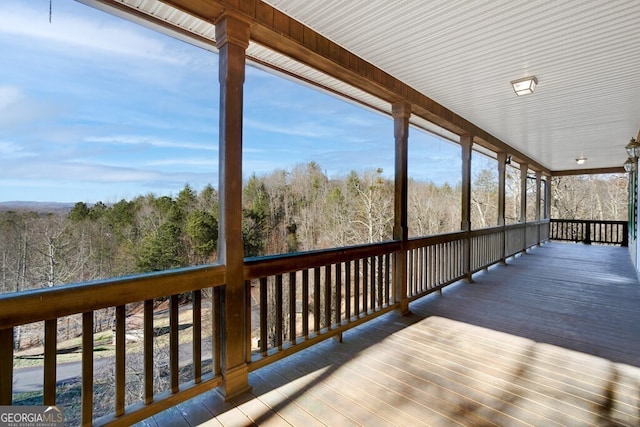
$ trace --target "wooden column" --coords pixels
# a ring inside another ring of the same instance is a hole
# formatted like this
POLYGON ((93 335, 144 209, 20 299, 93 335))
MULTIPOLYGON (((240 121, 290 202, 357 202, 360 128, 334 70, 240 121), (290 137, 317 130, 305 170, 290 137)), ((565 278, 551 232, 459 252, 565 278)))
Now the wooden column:
MULTIPOLYGON (((506 171, 507 153, 501 152, 497 153, 498 171, 498 215, 497 222, 498 226, 504 226, 506 222, 505 218, 506 204, 506 171)), ((501 262, 505 264, 506 239, 506 231, 503 229, 500 234, 500 244, 501 262)))
POLYGON ((219 262, 226 265, 226 285, 220 295, 222 305, 221 316, 221 363, 223 382, 220 391, 226 401, 249 390, 246 360, 246 341, 247 327, 246 322, 247 298, 243 274, 242 205, 242 130, 243 108, 243 86, 245 74, 245 52, 248 46, 250 33, 249 23, 233 15, 224 14, 215 24, 217 47, 219 51, 220 109, 219 142, 219 227, 218 254, 219 262))
MULTIPOLYGON (((473 136, 469 135, 463 135, 459 138, 462 150, 462 169, 461 222, 461 231, 471 231, 471 160, 472 154, 473 136)), ((469 237, 465 238, 463 261, 463 266, 465 273, 465 277, 468 282, 472 282, 471 263, 471 246, 469 237)))
MULTIPOLYGON (((541 209, 542 196, 541 192, 542 176, 542 171, 536 171, 536 201, 535 220, 539 222, 541 219, 542 214, 541 209)), ((540 245, 540 224, 537 227, 537 244, 540 245)))
POLYGON ((0 405, 11 405, 13 396, 13 364, 14 332, 13 328, 0 330, 0 348, 4 349, 0 353, 0 405))
POLYGON ((542 212, 541 208, 542 196, 541 189, 542 185, 542 172, 540 171, 536 171, 536 206, 535 217, 536 221, 538 221, 542 219, 542 212))
POLYGON ((397 103, 392 106, 392 113, 394 120, 395 154, 395 181, 394 204, 394 218, 393 239, 402 241, 402 248, 400 252, 395 258, 394 274, 395 298, 400 305, 399 310, 404 316, 410 313, 408 305, 407 290, 407 254, 406 243, 408 239, 408 188, 408 149, 409 121, 411 114, 411 105, 407 103, 397 103))
MULTIPOLYGON (((520 191, 521 195, 520 218, 520 223, 526 223, 527 217, 527 187, 528 163, 520 163, 521 174, 520 191)), ((527 230, 526 226, 522 228, 523 237, 522 242, 522 253, 526 255, 527 243, 527 230)))
POLYGON ((546 175, 546 181, 545 179, 546 185, 545 184, 544 215, 544 219, 550 219, 551 215, 550 213, 551 205, 551 177, 550 175, 546 175))
MULTIPOLYGON (((544 198, 543 207, 543 211, 544 219, 550 220, 551 216, 551 199, 552 195, 551 188, 552 180, 550 175, 545 175, 544 198)), ((549 238, 551 234, 551 224, 549 220, 544 226, 546 231, 545 236, 545 241, 549 241, 549 238)))
POLYGON ((527 183, 528 163, 520 163, 521 179, 521 189, 520 191, 521 195, 520 214, 520 222, 525 223, 527 215, 527 183))

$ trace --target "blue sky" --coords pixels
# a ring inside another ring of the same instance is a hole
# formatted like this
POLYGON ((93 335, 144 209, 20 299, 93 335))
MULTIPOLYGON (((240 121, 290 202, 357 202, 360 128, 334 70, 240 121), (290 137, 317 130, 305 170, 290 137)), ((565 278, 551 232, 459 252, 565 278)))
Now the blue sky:
MULTIPOLYGON (((1 0, 0 5, 0 52, 2 56, 0 71, 0 202, 16 200, 73 202, 111 202, 152 192, 158 195, 175 195, 187 183, 198 190, 209 182, 217 188, 218 154, 218 96, 217 55, 69 0, 53 1, 52 23, 49 23, 49 0, 1 0)), ((297 164, 316 160, 331 178, 345 175, 352 170, 383 168, 388 178, 393 176, 393 125, 390 119, 315 90, 248 66, 245 87, 245 100, 243 174, 265 174, 275 169, 290 169, 297 164)), ((458 146, 412 129, 410 136, 410 174, 414 179, 456 183, 460 176, 451 176, 451 166, 460 164, 458 146)))

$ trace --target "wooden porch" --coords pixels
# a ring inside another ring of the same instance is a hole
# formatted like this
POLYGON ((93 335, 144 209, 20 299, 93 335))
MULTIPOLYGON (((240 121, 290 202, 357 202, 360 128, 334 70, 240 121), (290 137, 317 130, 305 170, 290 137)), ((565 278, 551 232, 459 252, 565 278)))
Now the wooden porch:
POLYGON ((404 317, 392 312, 345 332, 342 344, 330 339, 250 373, 251 392, 225 403, 216 391, 207 392, 145 420, 140 425, 156 426, 175 425, 399 425, 640 425, 640 285, 626 249, 621 247, 547 243, 473 276, 474 283, 459 282, 443 289, 442 295, 432 294, 410 303, 411 315, 404 317))

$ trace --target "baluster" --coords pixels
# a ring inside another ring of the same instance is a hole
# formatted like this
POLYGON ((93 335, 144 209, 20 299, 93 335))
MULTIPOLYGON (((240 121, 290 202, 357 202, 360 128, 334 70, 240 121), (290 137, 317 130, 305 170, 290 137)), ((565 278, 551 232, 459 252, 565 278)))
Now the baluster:
POLYGON ((275 300, 276 308, 275 319, 276 323, 275 328, 276 340, 275 344, 280 351, 282 349, 283 341, 283 332, 284 334, 283 325, 283 278, 281 274, 277 274, 275 282, 275 300))
POLYGON ((378 299, 377 304, 378 309, 383 307, 383 257, 378 255, 377 260, 378 271, 377 290, 378 291, 377 295, 378 299))
POLYGON ((267 334, 268 330, 268 293, 267 279, 268 278, 264 277, 260 279, 260 349, 263 356, 267 356, 268 346, 268 338, 267 334))
POLYGON ((170 344, 170 374, 171 392, 174 394, 179 391, 179 338, 178 334, 179 328, 179 315, 178 311, 179 305, 179 295, 171 295, 170 298, 170 344))
POLYGON ((125 347, 125 305, 116 306, 116 314, 115 337, 116 344, 115 351, 115 416, 117 417, 124 414, 125 402, 125 354, 126 356, 125 347))
MULTIPOLYGON (((453 241, 448 244, 449 248, 449 276, 448 281, 450 281, 457 277, 456 270, 457 270, 457 266, 455 262, 456 258, 455 255, 458 251, 457 246, 459 241, 453 241)), ((473 271, 477 264, 478 258, 478 253, 477 249, 480 243, 478 239, 469 237, 470 251, 470 271, 473 271)))
POLYGON ((309 338, 309 269, 302 270, 302 325, 304 338, 307 339, 309 338))
POLYGON ((193 338, 192 345, 194 377, 194 383, 200 383, 202 379, 202 294, 201 290, 194 290, 192 293, 192 334, 193 338))
POLYGON ((335 267, 335 321, 336 325, 341 325, 342 321, 342 263, 338 263, 335 267))
POLYGON ((296 334, 297 336, 296 327, 297 320, 296 309, 296 282, 297 272, 290 272, 289 275, 289 335, 291 344, 296 344, 296 334))
POLYGON ((355 272, 354 281, 354 313, 356 317, 360 317, 360 260, 356 259, 354 262, 354 274, 355 272))
POLYGON ((376 273, 376 257, 371 256, 370 258, 370 303, 369 305, 372 312, 375 311, 375 307, 376 285, 377 281, 375 271, 376 273))
POLYGON ((427 246, 426 249, 427 271, 427 285, 426 290, 431 289, 433 286, 433 251, 432 246, 427 246))
POLYGON ((422 288, 422 267, 421 269, 422 261, 422 248, 418 248, 411 251, 413 256, 411 256, 414 267, 410 273, 410 277, 412 277, 411 296, 417 295, 421 292, 422 288))
POLYGON ((12 388, 13 382, 13 366, 14 332, 13 328, 9 328, 0 330, 0 348, 4 349, 0 353, 0 405, 11 405, 13 392, 12 388))
POLYGON ((319 267, 315 267, 314 270, 314 331, 316 335, 320 332, 321 304, 320 285, 321 275, 321 271, 319 267))
POLYGON ((407 278, 408 282, 407 291, 407 296, 411 297, 420 293, 421 283, 420 267, 421 257, 421 248, 416 248, 408 251, 407 255, 407 259, 409 263, 408 267, 407 278))
POLYGON ((82 314, 82 381, 81 404, 81 419, 82 425, 91 425, 93 416, 93 327, 93 312, 87 312, 82 314))
POLYGON ((44 389, 43 404, 49 406, 56 406, 56 387, 57 339, 57 319, 50 319, 45 321, 44 355, 44 389))
MULTIPOLYGON (((452 252, 452 242, 447 242, 445 245, 445 249, 446 257, 445 255, 446 265, 445 263, 446 271, 446 281, 450 281, 452 277, 452 272, 454 263, 453 262, 454 258, 451 256, 452 252)), ((468 241, 470 251, 472 247, 473 242, 471 238, 469 238, 468 241)), ((471 252, 470 253, 469 260, 470 265, 468 266, 471 268, 472 259, 471 256, 471 252)))
POLYGON ((247 297, 246 304, 247 302, 247 308, 245 311, 245 320, 244 318, 246 334, 245 335, 245 363, 251 363, 252 357, 252 326, 253 328, 252 319, 252 296, 251 298, 252 280, 245 280, 245 294, 247 297))
POLYGON ((212 344, 213 374, 218 377, 221 373, 221 327, 222 305, 222 295, 223 287, 214 287, 212 296, 213 300, 212 327, 212 344))
POLYGON ((410 292, 408 296, 414 296, 419 294, 422 286, 421 279, 421 271, 420 267, 421 263, 421 248, 419 248, 411 251, 409 258, 411 261, 411 268, 409 272, 408 271, 410 281, 409 292, 410 292))
POLYGON ((324 308, 324 315, 325 325, 328 331, 330 330, 332 325, 331 313, 332 309, 331 305, 332 301, 331 292, 332 283, 331 282, 331 265, 325 265, 325 275, 324 298, 325 305, 324 308))
POLYGON ((352 295, 351 294, 351 261, 347 261, 345 264, 345 317, 348 322, 351 320, 351 304, 352 306, 351 299, 352 295))
POLYGON ((421 268, 423 272, 423 281, 421 285, 420 289, 423 293, 429 289, 429 276, 430 272, 429 263, 429 248, 430 247, 426 246, 422 248, 423 259, 421 268))
POLYGON ((437 244, 436 249, 437 247, 437 283, 439 286, 442 282, 442 244, 437 244))
POLYGON ((363 258, 362 273, 363 271, 362 278, 362 309, 361 311, 365 316, 368 312, 368 305, 369 297, 368 293, 369 281, 369 273, 368 262, 367 258, 363 258))
POLYGON ((154 399, 154 376, 153 369, 154 353, 153 342, 154 338, 153 315, 153 300, 145 300, 144 303, 143 326, 143 333, 144 381, 144 404, 150 404, 154 399))
POLYGON ((391 295, 394 293, 394 289, 392 285, 393 270, 392 263, 392 254, 386 254, 386 277, 385 281, 387 300, 387 305, 392 304, 395 300, 395 295, 391 295))

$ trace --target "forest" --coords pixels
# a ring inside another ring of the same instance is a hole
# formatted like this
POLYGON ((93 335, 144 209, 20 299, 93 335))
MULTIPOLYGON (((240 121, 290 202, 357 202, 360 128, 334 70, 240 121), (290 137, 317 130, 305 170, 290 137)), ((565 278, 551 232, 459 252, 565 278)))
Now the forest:
MULTIPOLYGON (((187 184, 177 195, 143 195, 114 203, 77 203, 67 212, 0 211, 0 292, 7 293, 173 268, 215 262, 218 233, 218 197, 216 189, 209 185, 197 192, 187 184)), ((385 178, 380 168, 359 173, 354 171, 343 177, 329 179, 318 163, 299 164, 290 170, 277 170, 263 176, 253 175, 246 180, 243 191, 243 237, 246 257, 353 245, 390 240, 392 236, 393 214, 393 181, 385 178)), ((595 176, 554 177, 552 181, 552 217, 572 219, 627 219, 627 178, 623 175, 595 176)), ((460 186, 409 180, 409 235, 413 237, 456 231, 460 229, 460 186)), ((474 175, 472 187, 472 217, 473 229, 497 225, 497 172, 483 168, 474 175)), ((514 223, 520 219, 520 172, 510 167, 507 174, 506 223, 514 223)), ((529 179, 527 219, 532 220, 535 215, 535 180, 529 179)))

